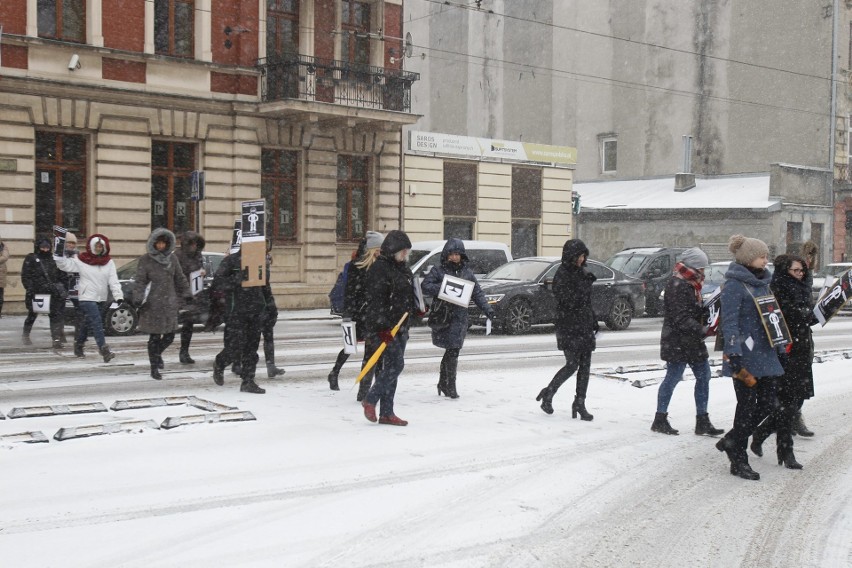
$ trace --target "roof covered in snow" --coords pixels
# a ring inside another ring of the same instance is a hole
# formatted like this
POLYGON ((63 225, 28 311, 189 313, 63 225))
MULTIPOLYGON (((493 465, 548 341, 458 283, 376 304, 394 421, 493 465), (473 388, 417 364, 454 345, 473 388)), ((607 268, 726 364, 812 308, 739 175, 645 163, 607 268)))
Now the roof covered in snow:
POLYGON ((623 210, 638 209, 754 209, 767 210, 780 205, 780 200, 769 198, 770 177, 767 173, 754 175, 728 176, 695 179, 696 186, 686 191, 676 192, 674 177, 580 183, 575 183, 573 189, 580 194, 582 209, 587 210, 619 209, 623 210))

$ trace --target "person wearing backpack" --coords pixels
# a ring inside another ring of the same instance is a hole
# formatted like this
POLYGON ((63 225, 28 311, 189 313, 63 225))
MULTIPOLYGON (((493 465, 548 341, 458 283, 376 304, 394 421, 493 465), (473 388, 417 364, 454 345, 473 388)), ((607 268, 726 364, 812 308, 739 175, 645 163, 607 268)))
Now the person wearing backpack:
MULTIPOLYGON (((365 342, 364 355, 362 364, 369 360, 377 346, 365 341, 363 326, 364 311, 367 300, 364 293, 364 276, 379 256, 381 246, 384 240, 384 235, 378 232, 368 231, 365 237, 361 241, 352 261, 348 262, 344 267, 345 281, 342 310, 344 320, 348 319, 355 322, 356 340, 365 342)), ((333 368, 328 377, 330 390, 339 390, 338 379, 339 373, 349 356, 342 348, 338 355, 333 368)), ((356 399, 359 403, 364 399, 372 384, 373 371, 371 371, 360 382, 356 399)))

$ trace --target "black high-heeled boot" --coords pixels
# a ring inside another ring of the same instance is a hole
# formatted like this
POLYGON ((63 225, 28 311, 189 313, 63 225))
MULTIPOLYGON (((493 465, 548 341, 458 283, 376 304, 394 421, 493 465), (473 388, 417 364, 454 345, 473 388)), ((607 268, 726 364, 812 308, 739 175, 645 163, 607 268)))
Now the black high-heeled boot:
POLYGON ((454 357, 447 361, 446 368, 446 387, 445 392, 447 397, 454 399, 459 398, 456 387, 456 380, 458 359, 454 357))
POLYGON ((576 419, 578 413, 582 421, 592 421, 594 417, 592 414, 588 413, 585 407, 584 402, 585 399, 581 397, 575 397, 574 401, 572 404, 572 419, 576 419))
POLYGON ((437 384, 437 394, 440 396, 447 396, 447 386, 446 371, 444 362, 442 361, 440 365, 439 376, 439 380, 437 384))
POLYGON ((803 469, 802 464, 798 463, 793 452, 793 448, 777 448, 777 453, 778 465, 783 465, 789 469, 803 469))
POLYGON ((545 413, 549 414, 553 414, 554 410, 552 406, 552 400, 553 394, 549 387, 544 387, 546 388, 542 389, 536 398, 536 401, 541 401, 541 408, 545 413))
POLYGON ((749 480, 759 480, 760 476, 758 472, 754 471, 747 462, 732 462, 730 468, 730 473, 741 478, 749 480))

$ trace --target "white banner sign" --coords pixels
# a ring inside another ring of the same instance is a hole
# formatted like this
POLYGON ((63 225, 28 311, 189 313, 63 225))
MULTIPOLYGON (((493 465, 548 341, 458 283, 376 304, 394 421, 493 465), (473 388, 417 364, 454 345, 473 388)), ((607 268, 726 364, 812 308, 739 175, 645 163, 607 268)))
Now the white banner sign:
POLYGON ((474 282, 451 276, 445 275, 440 288, 437 298, 441 299, 453 304, 468 308, 474 287, 474 282))

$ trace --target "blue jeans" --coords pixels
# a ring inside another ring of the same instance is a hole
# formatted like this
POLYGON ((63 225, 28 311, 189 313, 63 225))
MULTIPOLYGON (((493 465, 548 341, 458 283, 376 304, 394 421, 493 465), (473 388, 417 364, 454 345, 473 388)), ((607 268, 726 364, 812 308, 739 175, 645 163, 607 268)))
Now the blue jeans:
POLYGON ((103 324, 103 314, 101 310, 101 303, 90 301, 79 301, 78 309, 82 316, 81 321, 77 331, 76 342, 82 345, 88 337, 90 330, 99 348, 106 344, 105 340, 103 324))
MULTIPOLYGON (((709 396, 709 384, 711 373, 709 361, 705 360, 700 362, 688 364, 694 374, 696 382, 694 390, 694 395, 697 415, 706 414, 709 396)), ((667 373, 659 388, 657 409, 657 413, 666 413, 676 385, 681 381, 687 362, 667 362, 667 373)))
MULTIPOLYGON (((387 347, 376 365, 375 381, 365 399, 367 403, 374 405, 380 403, 379 416, 388 417, 394 415, 394 398, 399 376, 404 368, 404 354, 408 338, 408 330, 400 330, 392 342, 387 347)), ((375 337, 373 343, 378 346, 381 340, 375 337)))

